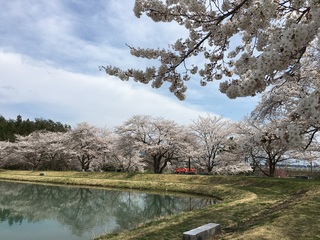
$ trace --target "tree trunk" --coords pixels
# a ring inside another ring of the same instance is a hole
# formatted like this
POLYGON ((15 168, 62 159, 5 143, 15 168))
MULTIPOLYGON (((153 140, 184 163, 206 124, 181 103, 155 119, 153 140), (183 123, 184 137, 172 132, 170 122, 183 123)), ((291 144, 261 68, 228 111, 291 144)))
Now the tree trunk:
POLYGON ((160 162, 157 156, 153 156, 153 163, 154 173, 161 173, 159 172, 160 170, 160 162))
POLYGON ((159 173, 162 173, 165 168, 166 168, 168 162, 166 159, 164 163, 161 167, 160 166, 159 173))

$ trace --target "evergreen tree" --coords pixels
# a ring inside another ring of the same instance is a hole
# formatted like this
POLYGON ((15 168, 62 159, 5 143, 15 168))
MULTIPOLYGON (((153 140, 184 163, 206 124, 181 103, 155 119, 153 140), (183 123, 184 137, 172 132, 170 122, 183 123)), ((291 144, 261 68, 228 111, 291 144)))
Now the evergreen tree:
POLYGON ((45 130, 53 132, 65 132, 71 129, 71 126, 67 125, 68 124, 63 125, 63 124, 59 122, 55 122, 52 120, 48 120, 41 118, 37 118, 36 117, 34 121, 28 120, 30 119, 23 120, 21 115, 17 116, 16 120, 10 119, 5 119, 1 114, 0 117, 0 141, 7 141, 14 142, 15 140, 15 134, 21 135, 22 136, 26 136, 33 132, 37 130, 45 130))

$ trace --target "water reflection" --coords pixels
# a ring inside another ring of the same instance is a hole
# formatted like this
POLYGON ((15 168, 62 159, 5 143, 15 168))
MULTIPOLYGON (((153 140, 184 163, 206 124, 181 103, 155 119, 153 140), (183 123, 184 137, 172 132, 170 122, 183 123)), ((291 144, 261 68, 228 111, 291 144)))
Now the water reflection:
MULTIPOLYGON (((188 197, 180 197, 168 195, 159 195, 136 192, 130 192, 107 190, 67 187, 38 185, 34 184, 26 184, 7 182, 0 182, 0 239, 2 239, 2 229, 8 230, 15 225, 20 225, 43 222, 48 220, 57 222, 69 230, 70 234, 74 236, 81 237, 76 239, 89 239, 93 232, 97 235, 108 232, 114 232, 137 227, 137 225, 163 215, 171 215, 183 211, 187 211, 199 208, 216 203, 215 199, 192 198, 188 197)), ((49 236, 45 239, 50 239, 49 236)))

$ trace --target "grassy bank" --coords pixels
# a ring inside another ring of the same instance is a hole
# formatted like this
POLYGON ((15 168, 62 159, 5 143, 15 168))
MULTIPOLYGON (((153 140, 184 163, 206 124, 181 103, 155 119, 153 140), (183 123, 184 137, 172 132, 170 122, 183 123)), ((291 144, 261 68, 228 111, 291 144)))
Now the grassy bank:
POLYGON ((61 184, 68 184, 114 188, 112 187, 157 191, 163 191, 205 195, 217 197, 222 199, 222 203, 191 212, 183 213, 174 216, 162 218, 131 231, 113 235, 101 236, 99 240, 106 239, 181 239, 183 232, 210 222, 220 223, 224 232, 217 239, 320 239, 320 182, 315 180, 281 179, 260 178, 233 176, 166 175, 144 174, 109 173, 56 172, 45 172, 45 176, 40 176, 39 172, 25 171, 0 171, 0 179, 61 184))

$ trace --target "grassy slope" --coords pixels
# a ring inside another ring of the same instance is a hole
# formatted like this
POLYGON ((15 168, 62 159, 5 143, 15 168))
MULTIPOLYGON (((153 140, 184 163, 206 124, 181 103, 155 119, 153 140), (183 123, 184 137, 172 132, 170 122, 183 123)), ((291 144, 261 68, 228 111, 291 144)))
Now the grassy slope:
POLYGON ((222 203, 199 210, 159 219, 134 230, 116 235, 110 235, 99 238, 102 239, 181 239, 183 232, 210 222, 220 223, 224 232, 217 239, 320 239, 320 182, 312 180, 282 179, 259 178, 231 176, 213 176, 179 175, 134 174, 118 173, 92 173, 70 172, 45 172, 45 176, 39 176, 39 172, 23 171, 0 171, 0 179, 42 182, 49 183, 86 185, 102 187, 115 187, 162 191, 172 191, 213 196, 223 199, 222 203))

